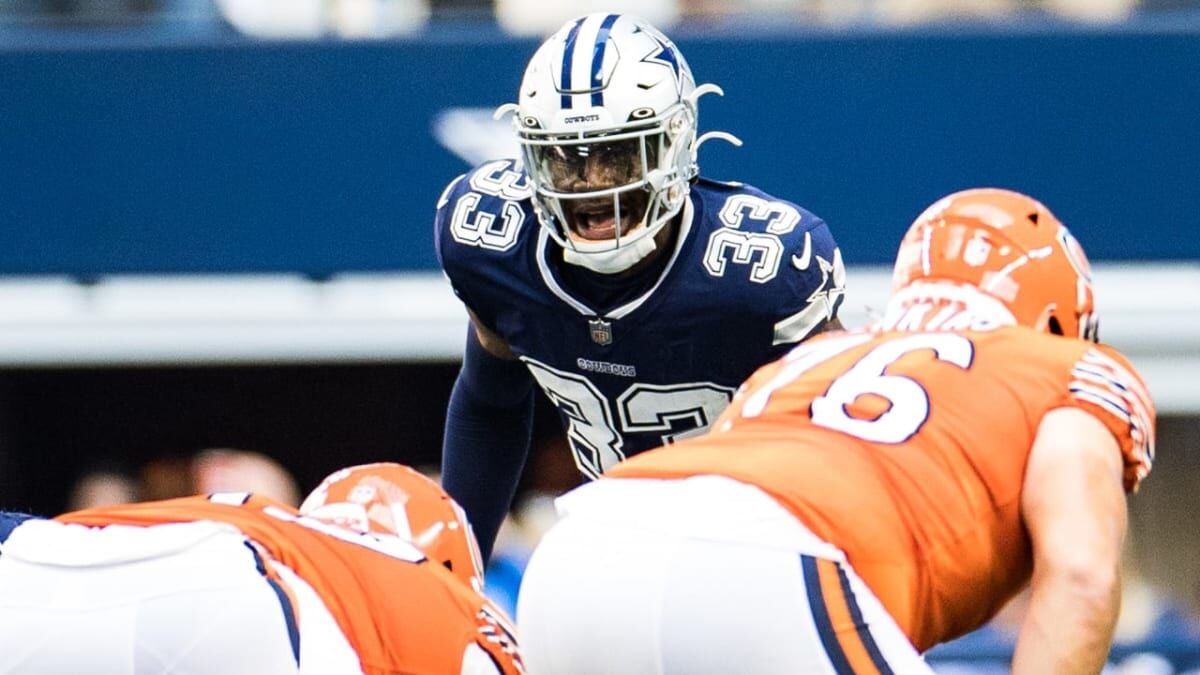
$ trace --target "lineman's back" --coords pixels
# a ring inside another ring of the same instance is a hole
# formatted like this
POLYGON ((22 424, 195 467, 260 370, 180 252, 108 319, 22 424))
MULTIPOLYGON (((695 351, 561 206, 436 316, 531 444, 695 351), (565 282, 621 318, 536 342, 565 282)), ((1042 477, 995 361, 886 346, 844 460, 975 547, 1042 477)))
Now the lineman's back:
POLYGON ((1049 336, 1019 326, 972 332, 854 332, 821 336, 755 374, 715 426, 716 432, 629 460, 608 473, 617 477, 680 477, 704 474, 724 475, 758 487, 774 496, 817 535, 839 547, 919 650, 979 627, 1030 578, 1030 545, 1020 517, 1020 495, 1026 462, 1043 415, 1060 407, 1077 407, 1095 416, 1115 435, 1124 454, 1126 488, 1132 490, 1149 469, 1153 450, 1153 409, 1140 378, 1116 350, 1086 341, 1049 336))
MULTIPOLYGON (((502 673, 519 672, 519 661, 507 621, 487 600, 404 540, 359 533, 298 514, 296 510, 260 496, 238 493, 99 508, 59 516, 58 521, 97 527, 123 525, 150 527, 160 524, 205 521, 230 524, 240 531, 264 559, 286 566, 315 591, 355 651, 364 673, 464 673, 463 658, 473 645, 486 652, 502 673)), ((278 579, 279 586, 287 594, 287 579, 278 579)), ((264 575, 271 576, 269 565, 264 565, 264 575)))

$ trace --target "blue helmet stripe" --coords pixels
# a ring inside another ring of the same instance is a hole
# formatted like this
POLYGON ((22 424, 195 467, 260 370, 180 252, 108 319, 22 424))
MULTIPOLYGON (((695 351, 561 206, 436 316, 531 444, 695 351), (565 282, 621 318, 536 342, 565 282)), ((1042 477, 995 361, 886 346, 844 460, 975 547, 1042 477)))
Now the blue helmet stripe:
POLYGON ((591 102, 593 106, 604 106, 602 87, 603 63, 609 34, 613 25, 618 18, 617 14, 610 14, 605 17, 597 34, 593 50, 590 87, 592 91, 591 102))
POLYGON ((586 17, 578 20, 569 30, 564 48, 562 68, 560 79, 561 105, 564 109, 570 109, 572 105, 572 96, 566 92, 571 91, 571 73, 575 44, 580 28, 586 17))

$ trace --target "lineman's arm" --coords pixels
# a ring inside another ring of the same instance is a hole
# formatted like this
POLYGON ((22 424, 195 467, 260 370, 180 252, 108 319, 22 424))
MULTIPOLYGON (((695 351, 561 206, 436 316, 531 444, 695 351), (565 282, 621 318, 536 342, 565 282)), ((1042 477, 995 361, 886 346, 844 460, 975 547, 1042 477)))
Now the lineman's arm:
POLYGON ((489 600, 486 599, 474 617, 477 624, 477 632, 464 651, 460 675, 520 675, 525 672, 515 633, 515 629, 510 619, 489 600))
POLYGON ((1123 464, 1121 452, 1113 434, 1094 416, 1077 408, 1062 408, 1049 412, 1042 420, 1029 458, 1022 493, 1021 512, 1033 544, 1034 566, 1029 610, 1019 632, 1013 663, 1014 674, 1043 673, 1057 675, 1100 672, 1108 655, 1120 604, 1120 554, 1126 528, 1126 503, 1122 480, 1123 464))
POLYGON ((483 558, 488 561, 499 528, 510 507, 530 446, 533 408, 532 377, 500 337, 485 327, 472 315, 472 328, 468 330, 463 366, 454 384, 447 412, 442 459, 443 486, 465 511, 478 540, 483 558))
POLYGON ((463 656, 460 675, 505 675, 510 673, 514 674, 523 672, 518 664, 518 659, 513 656, 503 654, 497 655, 489 652, 483 647, 476 643, 472 643, 467 646, 463 656))

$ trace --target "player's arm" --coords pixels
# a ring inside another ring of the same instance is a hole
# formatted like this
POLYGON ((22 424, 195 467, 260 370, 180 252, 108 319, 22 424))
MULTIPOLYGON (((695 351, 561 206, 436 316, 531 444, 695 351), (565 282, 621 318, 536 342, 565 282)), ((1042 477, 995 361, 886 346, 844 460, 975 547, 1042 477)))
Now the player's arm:
POLYGON ((521 675, 525 670, 517 642, 514 628, 510 620, 488 600, 484 599, 483 607, 475 614, 476 632, 464 651, 460 675, 521 675))
POLYGON ((478 539, 483 560, 488 560, 499 528, 510 507, 530 447, 533 407, 532 377, 502 338, 487 328, 472 314, 466 342, 463 364, 453 388, 447 412, 442 457, 443 487, 464 509, 478 539))
POLYGON ((1020 630, 1013 659, 1013 672, 1019 675, 1029 673, 1065 674, 1100 673, 1109 651, 1120 604, 1120 554, 1126 528, 1126 503, 1122 480, 1123 462, 1120 448, 1111 431, 1093 415, 1076 408, 1062 408, 1049 412, 1042 420, 1027 465, 1020 508, 1033 545, 1034 566, 1029 610, 1020 630))

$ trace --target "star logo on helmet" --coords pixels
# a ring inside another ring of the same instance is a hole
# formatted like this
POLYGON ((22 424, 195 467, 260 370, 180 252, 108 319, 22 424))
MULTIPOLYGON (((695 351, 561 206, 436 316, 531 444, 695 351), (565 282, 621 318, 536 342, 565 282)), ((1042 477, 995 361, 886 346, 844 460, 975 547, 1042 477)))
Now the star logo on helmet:
POLYGON ((641 59, 642 62, 658 64, 671 69, 674 75, 677 90, 681 90, 683 73, 686 67, 681 62, 676 49, 671 42, 653 32, 647 31, 646 33, 658 46, 650 53, 641 59))

